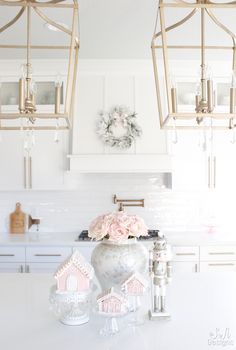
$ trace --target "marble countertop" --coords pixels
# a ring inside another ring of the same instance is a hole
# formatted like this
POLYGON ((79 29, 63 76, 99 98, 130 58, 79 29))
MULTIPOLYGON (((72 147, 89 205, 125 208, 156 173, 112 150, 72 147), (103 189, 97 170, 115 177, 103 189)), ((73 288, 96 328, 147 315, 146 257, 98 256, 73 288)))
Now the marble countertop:
MULTIPOLYGON (((98 243, 94 241, 75 241, 79 234, 79 232, 62 232, 58 233, 52 232, 48 233, 42 232, 30 232, 25 234, 10 234, 4 233, 0 234, 0 245, 23 245, 21 246, 30 245, 39 245, 78 246, 90 246, 98 243)), ((231 233, 206 233, 199 231, 194 232, 188 231, 166 231, 165 234, 167 238, 169 243, 174 246, 185 246, 212 245, 236 245, 236 232, 234 235, 231 233)), ((153 242, 149 240, 150 241, 141 241, 146 244, 150 244, 153 242)))
POLYGON ((236 348, 236 284, 235 273, 216 273, 212 273, 175 275, 171 284, 168 289, 167 302, 168 310, 171 314, 171 320, 149 321, 147 317, 148 305, 144 304, 143 314, 146 320, 143 326, 133 327, 128 326, 124 318, 119 320, 121 332, 113 337, 107 338, 99 336, 99 330, 105 322, 103 318, 91 314, 90 323, 80 326, 65 326, 60 323, 51 312, 48 300, 49 294, 49 289, 54 282, 51 275, 35 274, 0 274, 0 323, 1 327, 0 338, 1 349, 36 350, 79 350, 95 349, 100 350, 119 350, 122 346, 123 350, 131 349, 140 350, 187 350, 232 349, 236 348), (213 341, 223 341, 229 342, 227 346, 220 345, 216 346, 208 344, 213 341))

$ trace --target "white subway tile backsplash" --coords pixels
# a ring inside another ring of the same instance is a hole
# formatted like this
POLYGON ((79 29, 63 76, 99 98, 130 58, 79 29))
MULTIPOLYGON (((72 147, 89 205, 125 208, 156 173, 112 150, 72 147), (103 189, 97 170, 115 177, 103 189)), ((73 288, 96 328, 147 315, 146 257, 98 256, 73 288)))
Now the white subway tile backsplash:
POLYGON ((115 210, 118 207, 112 203, 112 198, 113 194, 117 194, 117 196, 127 198, 145 198, 145 208, 127 208, 126 210, 131 213, 136 213, 144 218, 149 228, 159 228, 165 231, 170 229, 183 230, 188 230, 206 228, 212 225, 216 225, 221 227, 226 226, 232 230, 235 225, 233 221, 234 215, 234 208, 229 201, 226 193, 198 192, 190 191, 177 192, 167 189, 162 189, 162 182, 159 176, 154 174, 88 174, 80 176, 78 190, 62 191, 22 191, 0 192, 0 232, 8 232, 8 221, 9 213, 13 211, 17 201, 22 202, 23 211, 41 219, 40 231, 43 232, 69 232, 80 231, 87 228, 92 219, 100 214, 115 210))

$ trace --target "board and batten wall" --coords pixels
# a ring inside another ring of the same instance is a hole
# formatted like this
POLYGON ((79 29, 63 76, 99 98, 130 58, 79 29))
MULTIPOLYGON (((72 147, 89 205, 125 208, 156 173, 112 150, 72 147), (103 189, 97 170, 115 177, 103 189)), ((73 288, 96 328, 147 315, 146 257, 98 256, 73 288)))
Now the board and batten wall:
POLYGON ((156 98, 154 78, 152 64, 151 60, 93 60, 81 60, 79 68, 76 103, 75 112, 73 138, 73 154, 117 154, 121 153, 130 154, 167 154, 167 149, 166 136, 165 132, 160 130, 156 98), (131 148, 127 150, 123 150, 107 147, 99 138, 96 134, 96 128, 99 117, 99 112, 104 111, 108 111, 113 107, 118 105, 127 106, 130 110, 137 112, 137 121, 142 129, 142 136, 135 141, 131 148))

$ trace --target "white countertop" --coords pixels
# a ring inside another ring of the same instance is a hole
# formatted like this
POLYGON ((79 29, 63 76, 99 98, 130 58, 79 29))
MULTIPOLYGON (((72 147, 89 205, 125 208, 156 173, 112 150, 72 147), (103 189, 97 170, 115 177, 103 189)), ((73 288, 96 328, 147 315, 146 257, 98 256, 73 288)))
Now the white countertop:
MULTIPOLYGON (((50 232, 52 233, 38 232, 31 232, 24 234, 10 234, 4 233, 0 234, 0 245, 6 245, 10 244, 15 245, 40 245, 77 246, 91 246, 97 243, 94 241, 75 241, 79 234, 79 232, 64 232, 58 233, 50 232)), ((169 243, 174 246, 185 246, 212 245, 236 245, 236 234, 215 233, 204 233, 200 231, 193 232, 189 231, 182 231, 178 232, 174 231, 168 231, 164 232, 167 238, 169 243)), ((144 242, 151 243, 151 241, 141 241, 144 242)))
POLYGON ((121 332, 112 338, 104 338, 99 335, 99 330, 105 319, 92 315, 89 323, 81 326, 63 326, 50 311, 48 302, 49 288, 54 282, 51 276, 39 274, 0 274, 0 330, 0 339, 1 349, 8 350, 53 350, 88 350, 92 349, 101 350, 127 350, 174 350, 187 350, 236 349, 236 282, 235 273, 214 273, 208 274, 175 275, 172 284, 168 290, 168 308, 172 316, 170 321, 147 321, 144 325, 134 328, 121 323, 121 332), (225 339, 235 344, 227 347, 219 346, 209 346, 208 341, 215 336, 216 330, 223 335, 228 328, 231 337, 225 339))

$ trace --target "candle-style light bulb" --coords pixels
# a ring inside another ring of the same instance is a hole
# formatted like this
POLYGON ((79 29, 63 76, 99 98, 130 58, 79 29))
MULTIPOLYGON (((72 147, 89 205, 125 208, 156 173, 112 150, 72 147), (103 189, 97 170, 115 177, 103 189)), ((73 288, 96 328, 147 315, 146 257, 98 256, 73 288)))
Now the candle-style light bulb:
POLYGON ((24 64, 22 65, 21 66, 21 76, 19 80, 19 109, 20 113, 24 113, 25 111, 25 96, 26 78, 27 72, 26 65, 24 64))
POLYGON ((178 106, 177 101, 177 86, 176 81, 174 76, 172 74, 171 79, 171 99, 172 109, 172 113, 177 113, 178 106))
POLYGON ((236 72, 234 71, 232 71, 231 76, 231 86, 232 88, 236 88, 236 72))
POLYGON ((214 96, 213 79, 213 74, 212 70, 210 66, 207 66, 206 72, 207 84, 207 97, 208 111, 209 113, 213 112, 214 108, 214 96))
POLYGON ((235 113, 235 109, 236 95, 236 78, 235 71, 232 71, 231 79, 230 96, 230 113, 233 114, 235 113))
POLYGON ((195 98, 195 105, 196 109, 195 107, 196 112, 199 112, 200 101, 201 99, 201 87, 199 81, 196 85, 195 98))
POLYGON ((34 111, 36 111, 36 100, 35 102, 37 91, 37 85, 34 79, 31 79, 29 89, 30 95, 30 99, 32 104, 34 108, 34 111))
POLYGON ((26 78, 27 76, 27 65, 26 64, 22 64, 21 67, 21 76, 22 78, 26 78))
POLYGON ((55 81, 55 114, 59 114, 60 112, 61 96, 62 79, 60 74, 58 74, 55 81))

